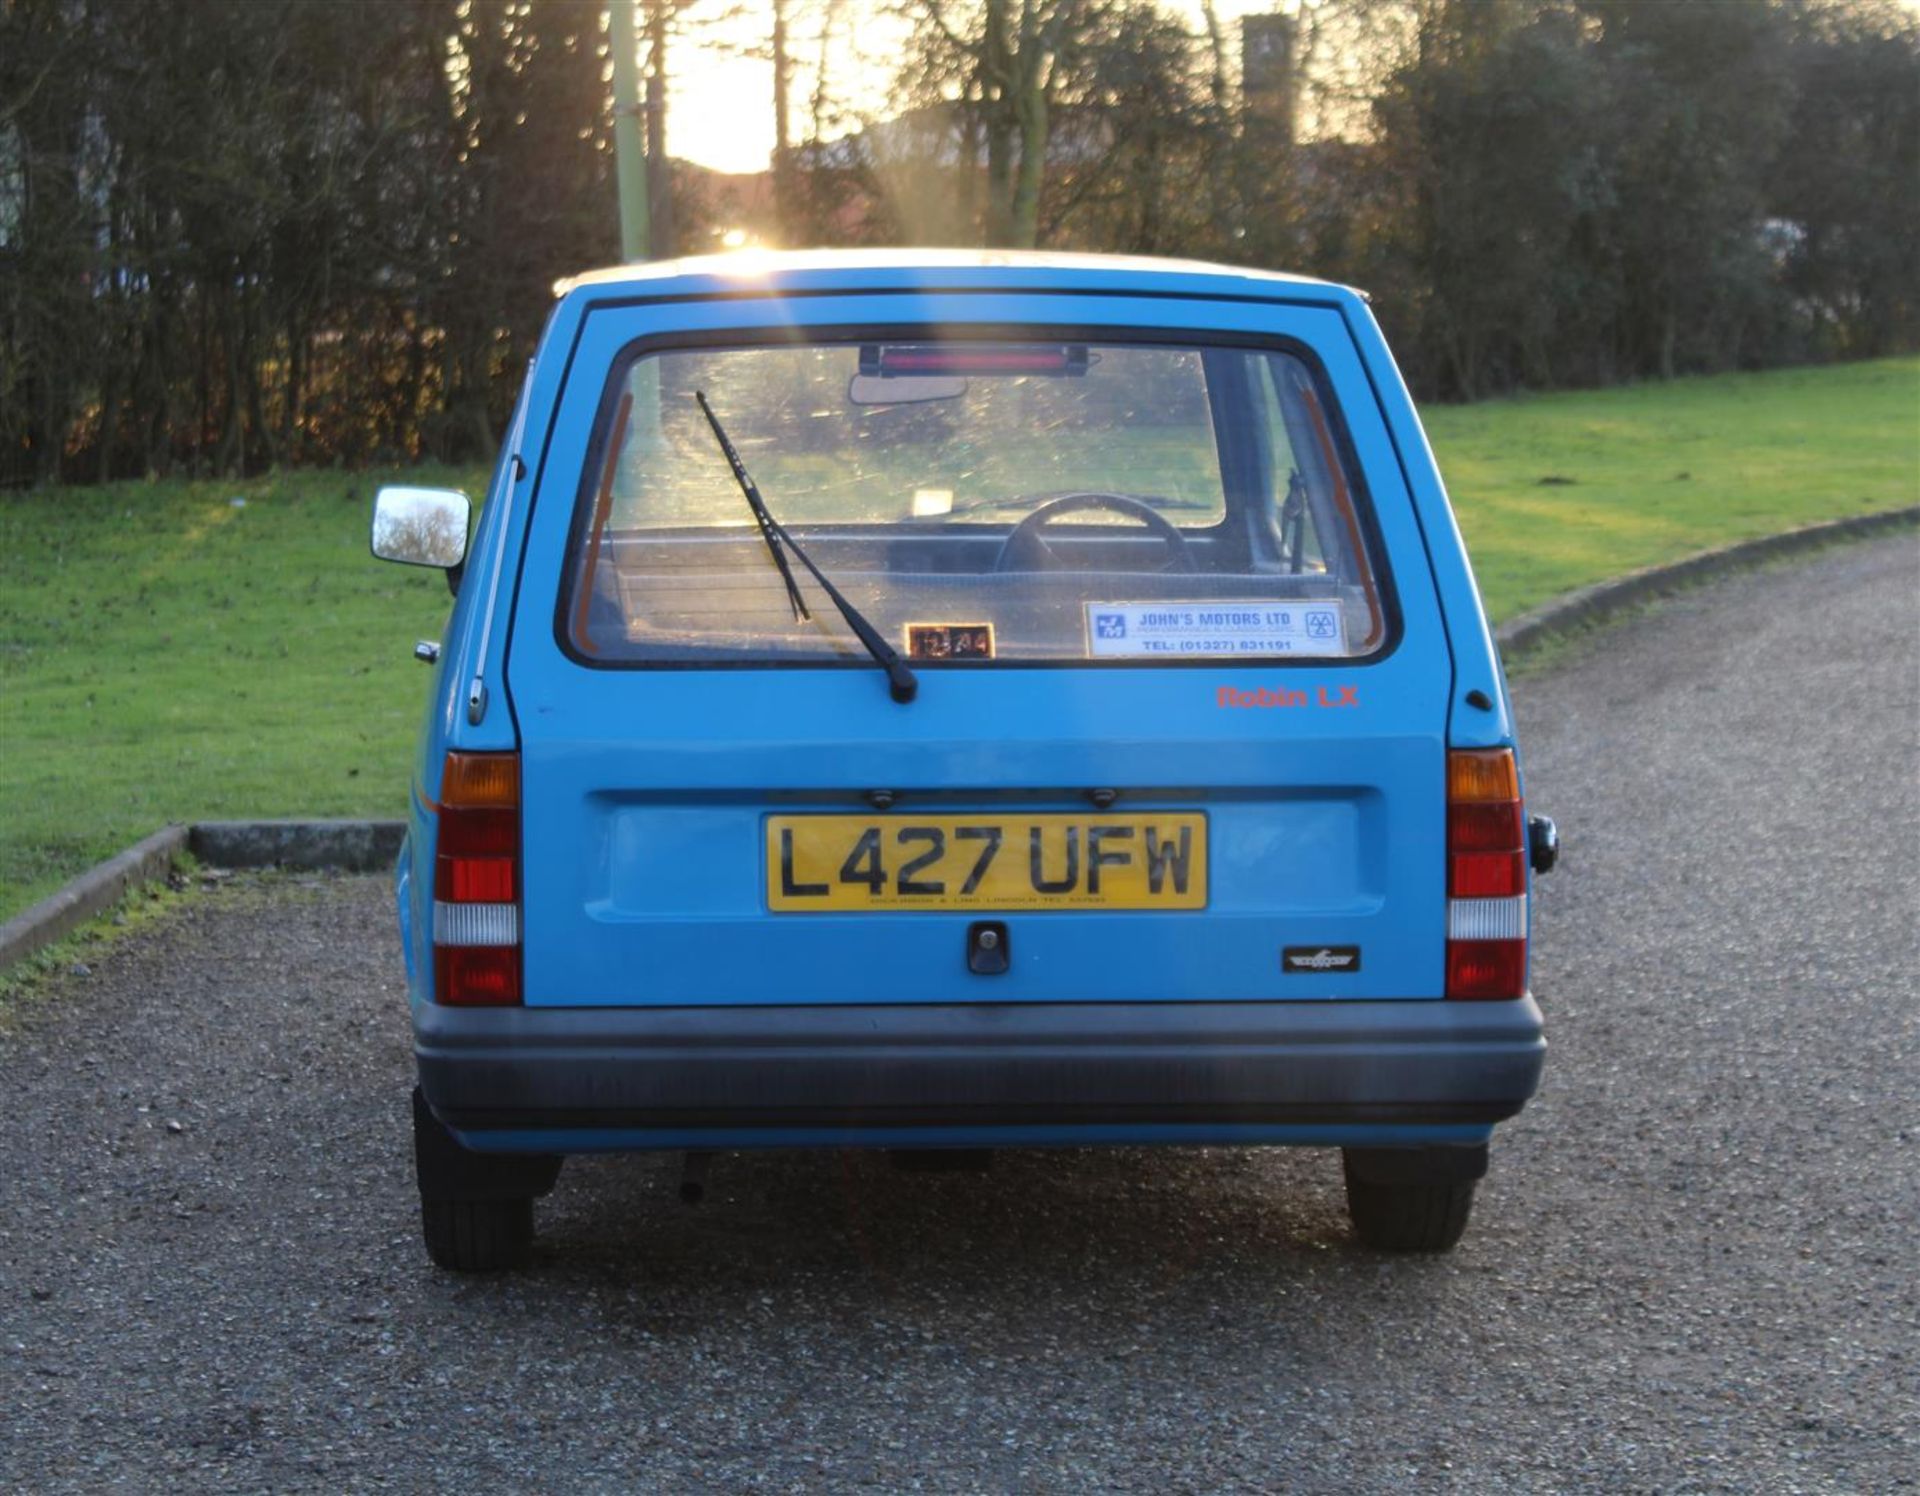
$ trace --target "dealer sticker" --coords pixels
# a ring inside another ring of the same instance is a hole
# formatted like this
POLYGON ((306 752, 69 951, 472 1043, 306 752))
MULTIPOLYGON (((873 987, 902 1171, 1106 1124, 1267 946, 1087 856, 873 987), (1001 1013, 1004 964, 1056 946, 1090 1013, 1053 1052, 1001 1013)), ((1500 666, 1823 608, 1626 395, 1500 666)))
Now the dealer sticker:
POLYGON ((1089 657, 1096 658, 1149 658, 1294 655, 1299 656, 1341 656, 1347 653, 1342 605, 1337 599, 1292 603, 1226 602, 1086 603, 1089 657))

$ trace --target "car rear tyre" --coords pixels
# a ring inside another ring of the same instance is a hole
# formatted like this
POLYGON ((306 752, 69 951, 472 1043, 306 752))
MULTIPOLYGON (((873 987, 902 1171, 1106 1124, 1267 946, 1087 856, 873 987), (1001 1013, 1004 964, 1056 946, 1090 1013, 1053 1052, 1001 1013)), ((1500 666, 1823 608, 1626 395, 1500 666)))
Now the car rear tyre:
POLYGON ((1363 1162, 1356 1162, 1354 1150, 1345 1150, 1343 1159, 1349 1215, 1360 1242, 1376 1250, 1412 1253, 1447 1252, 1459 1242, 1469 1222, 1476 1180, 1446 1177, 1382 1179, 1370 1176, 1363 1162))
POLYGON ((533 1200, 551 1190, 561 1168, 562 1158, 552 1155, 477 1152, 464 1147, 433 1113, 418 1086, 411 1095, 414 1144, 423 1233, 429 1256, 439 1267, 466 1272, 488 1272, 527 1266, 534 1236, 533 1200))
POLYGON ((464 1272, 490 1272, 524 1267, 530 1262, 534 1235, 532 1199, 484 1200, 422 1199, 423 1234, 430 1259, 441 1268, 464 1272))

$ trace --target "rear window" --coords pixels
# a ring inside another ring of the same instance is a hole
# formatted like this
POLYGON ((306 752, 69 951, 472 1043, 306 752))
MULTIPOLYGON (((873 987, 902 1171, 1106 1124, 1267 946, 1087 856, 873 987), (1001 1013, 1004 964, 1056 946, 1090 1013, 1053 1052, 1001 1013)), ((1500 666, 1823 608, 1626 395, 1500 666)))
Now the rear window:
POLYGON ((575 654, 592 664, 869 662, 844 621, 795 562, 811 618, 797 619, 781 572, 695 395, 704 394, 776 520, 883 635, 912 660, 960 664, 1355 658, 1378 652, 1386 636, 1384 584, 1363 493, 1342 451, 1329 392, 1302 358, 1281 348, 1032 339, 1008 341, 920 338, 636 351, 615 366, 579 499, 559 628, 575 654))

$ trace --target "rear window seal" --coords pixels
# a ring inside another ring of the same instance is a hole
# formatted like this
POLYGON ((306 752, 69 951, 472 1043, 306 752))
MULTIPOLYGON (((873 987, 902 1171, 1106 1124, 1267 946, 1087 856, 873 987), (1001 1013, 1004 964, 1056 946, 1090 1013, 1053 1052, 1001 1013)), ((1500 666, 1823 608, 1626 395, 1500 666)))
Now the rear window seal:
POLYGON ((1294 658, 1271 656, 1241 661, 1212 656, 1146 662, 1130 658, 1065 660, 915 661, 915 670, 1112 670, 1283 669, 1369 668, 1388 659, 1402 642, 1403 624, 1394 569, 1389 565, 1370 486, 1323 362, 1309 345, 1284 335, 1256 335, 1209 329, 1143 328, 1103 325, 980 322, 963 325, 888 322, 808 325, 765 324, 733 329, 648 334, 625 343, 608 366, 574 494, 561 578, 552 615, 553 638, 562 655, 577 666, 594 671, 872 671, 867 657, 830 660, 728 659, 668 660, 603 659, 578 648, 568 625, 583 527, 591 521, 596 474, 602 470, 628 369, 640 359, 654 353, 693 349, 797 346, 907 340, 1088 342, 1121 345, 1231 348, 1289 354, 1306 367, 1356 498, 1359 522, 1383 615, 1380 645, 1366 655, 1294 658))

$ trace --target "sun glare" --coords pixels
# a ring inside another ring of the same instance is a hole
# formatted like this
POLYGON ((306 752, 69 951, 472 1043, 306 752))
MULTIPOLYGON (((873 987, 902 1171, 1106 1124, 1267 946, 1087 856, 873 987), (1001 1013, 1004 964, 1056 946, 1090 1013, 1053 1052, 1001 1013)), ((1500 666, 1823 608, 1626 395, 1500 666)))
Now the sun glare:
MULTIPOLYGON (((772 64, 765 52, 772 24, 769 0, 751 0, 706 19, 704 6, 691 7, 672 51, 668 141, 671 154, 721 172, 750 173, 767 169, 774 145, 772 64)), ((856 130, 862 120, 885 117, 908 25, 884 0, 849 0, 828 51, 828 90, 837 108, 830 134, 856 130)), ((819 37, 809 24, 801 24, 794 39, 791 90, 797 132, 810 127, 807 113, 816 84, 819 37)), ((1295 9, 1295 0, 1218 0, 1218 14, 1231 27, 1246 13, 1295 9)), ((1167 0, 1197 28, 1201 14, 1200 0, 1167 0)))

